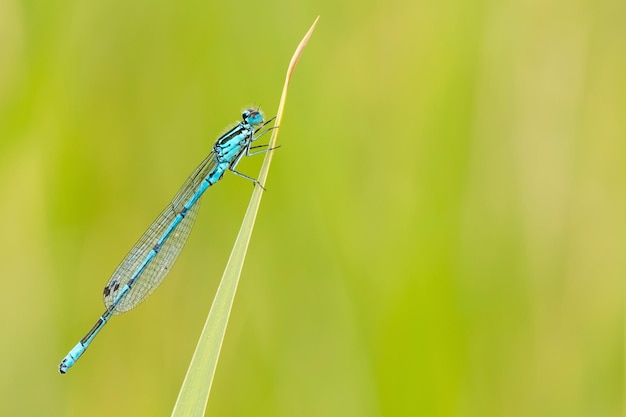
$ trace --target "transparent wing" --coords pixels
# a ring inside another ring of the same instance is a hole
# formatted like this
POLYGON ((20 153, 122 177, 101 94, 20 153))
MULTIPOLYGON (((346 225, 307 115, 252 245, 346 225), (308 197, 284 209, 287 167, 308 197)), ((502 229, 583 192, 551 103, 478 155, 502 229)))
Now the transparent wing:
MULTIPOLYGON (((216 165, 213 151, 194 171, 174 197, 172 201, 160 214, 119 265, 107 283, 104 289, 104 303, 107 308, 111 306, 120 290, 131 280, 161 237, 170 226, 185 204, 196 192, 200 184, 216 165)), ((147 298, 162 282, 180 253, 188 237, 197 216, 200 201, 198 200, 189 210, 177 226, 163 243, 160 250, 150 261, 142 272, 137 278, 132 287, 123 299, 118 302, 114 314, 119 314, 129 311, 147 298)))

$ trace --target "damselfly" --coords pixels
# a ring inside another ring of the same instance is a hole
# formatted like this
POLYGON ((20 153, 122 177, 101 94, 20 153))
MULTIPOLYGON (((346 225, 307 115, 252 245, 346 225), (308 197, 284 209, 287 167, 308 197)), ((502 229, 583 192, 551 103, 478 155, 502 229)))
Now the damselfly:
POLYGON ((221 179, 224 173, 228 170, 262 187, 258 181, 235 170, 244 155, 249 156, 273 149, 267 148, 252 153, 250 149, 266 147, 268 145, 251 146, 253 142, 269 130, 260 130, 272 120, 265 122, 259 109, 248 109, 242 112, 242 121, 224 134, 214 143, 212 151, 200 165, 196 168, 171 201, 156 219, 123 260, 104 287, 103 296, 106 309, 89 332, 70 351, 60 363, 59 368, 60 373, 65 374, 82 355, 112 316, 129 311, 143 301, 156 289, 166 276, 182 249, 190 232, 198 212, 200 198, 207 189, 221 179))

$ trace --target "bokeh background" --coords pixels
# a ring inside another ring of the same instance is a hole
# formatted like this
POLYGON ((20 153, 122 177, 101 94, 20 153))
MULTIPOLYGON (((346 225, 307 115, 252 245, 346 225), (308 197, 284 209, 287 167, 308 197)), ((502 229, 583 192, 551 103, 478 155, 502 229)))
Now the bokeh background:
MULTIPOLYGON (((624 410, 624 277, 626 273, 626 122, 626 3, 620 0, 334 1, 25 1, 1 0, 0 5, 0 278, 3 294, 0 304, 0 416, 157 416, 170 414, 252 191, 248 183, 230 174, 205 195, 197 224, 175 268, 150 300, 124 316, 115 317, 76 366, 64 377, 57 373, 58 362, 102 314, 101 290, 113 270, 228 125, 236 121, 245 105, 261 105, 268 115, 275 114, 287 64, 297 44, 318 14, 321 20, 294 74, 279 142, 239 288, 206 415, 251 416, 620 416, 624 410)), ((255 176, 263 158, 244 160, 239 170, 255 176)))

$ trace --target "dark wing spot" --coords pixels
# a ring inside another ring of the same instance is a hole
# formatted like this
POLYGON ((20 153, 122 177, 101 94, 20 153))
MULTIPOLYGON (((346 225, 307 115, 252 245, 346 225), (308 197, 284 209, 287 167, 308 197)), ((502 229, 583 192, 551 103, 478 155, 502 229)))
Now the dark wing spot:
POLYGON ((110 285, 105 286, 104 291, 104 296, 107 297, 113 292, 117 291, 119 288, 119 281, 115 280, 111 282, 110 285))

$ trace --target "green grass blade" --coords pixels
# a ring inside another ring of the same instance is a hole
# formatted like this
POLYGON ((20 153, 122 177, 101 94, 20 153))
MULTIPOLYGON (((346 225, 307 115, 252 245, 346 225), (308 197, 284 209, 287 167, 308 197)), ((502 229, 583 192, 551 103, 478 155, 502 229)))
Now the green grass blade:
MULTIPOLYGON (((241 227, 202 332, 172 413, 176 417, 203 416, 205 411, 221 348, 244 260, 247 250, 263 192, 262 188, 255 186, 253 193, 241 227)), ((318 17, 298 46, 289 65, 278 109, 275 124, 276 128, 272 130, 269 147, 275 147, 284 109, 288 85, 295 66, 317 23, 318 17)), ((273 152, 267 152, 258 179, 261 183, 265 185, 273 152)))

